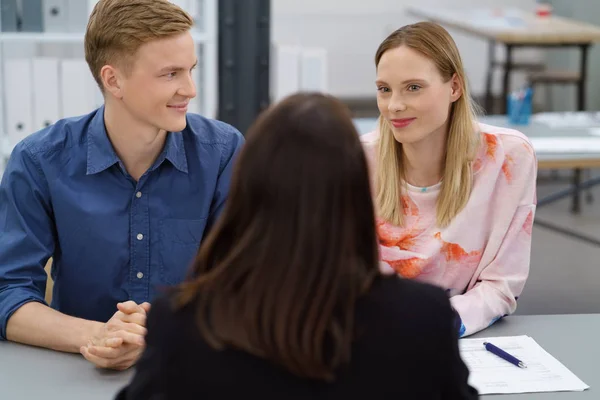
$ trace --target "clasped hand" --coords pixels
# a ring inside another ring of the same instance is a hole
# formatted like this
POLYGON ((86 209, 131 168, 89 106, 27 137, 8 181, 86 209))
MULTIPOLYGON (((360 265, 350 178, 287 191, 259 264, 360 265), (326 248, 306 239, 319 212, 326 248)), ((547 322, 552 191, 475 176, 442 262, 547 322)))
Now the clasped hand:
POLYGON ((147 314, 150 309, 150 303, 144 303, 139 305, 132 301, 117 304, 118 310, 107 323, 103 324, 91 337, 86 345, 80 348, 81 354, 89 361, 101 368, 124 370, 134 365, 142 353, 145 346, 145 337, 147 332, 146 325, 147 314))

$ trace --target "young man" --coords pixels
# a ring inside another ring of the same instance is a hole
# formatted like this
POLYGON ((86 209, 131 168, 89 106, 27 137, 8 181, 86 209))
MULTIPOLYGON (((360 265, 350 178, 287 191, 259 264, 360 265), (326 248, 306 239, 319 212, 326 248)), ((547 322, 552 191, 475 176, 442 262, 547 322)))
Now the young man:
POLYGON ((186 112, 188 102, 197 94, 190 73, 197 63, 194 44, 190 31, 193 21, 183 10, 165 0, 100 0, 91 15, 85 38, 86 60, 104 95, 105 105, 88 115, 65 119, 25 139, 14 149, 0 186, 0 338, 70 352, 81 352, 88 360, 101 367, 124 370, 134 364, 144 346, 145 322, 150 302, 162 288, 182 280, 204 234, 218 217, 227 195, 233 160, 244 141, 241 134, 229 125, 186 112), (44 302, 46 278, 44 266, 51 256, 53 260, 52 275, 55 282, 51 309, 44 302))

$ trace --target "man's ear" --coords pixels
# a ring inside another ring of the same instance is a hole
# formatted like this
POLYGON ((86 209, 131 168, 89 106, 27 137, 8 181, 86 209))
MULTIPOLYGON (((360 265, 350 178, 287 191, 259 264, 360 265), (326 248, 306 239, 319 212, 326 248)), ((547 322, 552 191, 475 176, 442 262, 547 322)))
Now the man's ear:
POLYGON ((111 65, 105 65, 100 69, 100 74, 101 80, 103 84, 105 93, 109 93, 113 96, 118 99, 122 99, 123 97, 122 89, 123 79, 123 73, 117 68, 111 65))

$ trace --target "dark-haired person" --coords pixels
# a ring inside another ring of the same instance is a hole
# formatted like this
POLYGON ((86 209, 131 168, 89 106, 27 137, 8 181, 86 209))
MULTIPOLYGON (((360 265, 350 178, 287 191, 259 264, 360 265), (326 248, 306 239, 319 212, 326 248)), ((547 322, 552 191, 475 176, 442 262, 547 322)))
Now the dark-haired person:
POLYGON ((295 94, 262 114, 252 127, 234 168, 230 192, 223 214, 199 250, 187 281, 155 302, 149 314, 147 344, 132 381, 119 395, 119 399, 233 399, 256 395, 265 399, 476 399, 478 393, 468 385, 468 371, 459 354, 456 317, 442 288, 380 274, 375 223, 366 159, 347 109, 337 99, 317 94, 295 94))

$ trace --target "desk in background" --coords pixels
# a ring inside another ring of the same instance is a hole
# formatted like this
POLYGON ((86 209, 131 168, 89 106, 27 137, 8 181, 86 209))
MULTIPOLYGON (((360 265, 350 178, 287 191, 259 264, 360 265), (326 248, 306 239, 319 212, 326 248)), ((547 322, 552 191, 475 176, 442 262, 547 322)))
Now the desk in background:
MULTIPOLYGON (((128 383, 133 374, 133 369, 123 372, 115 372, 96 369, 80 355, 62 353, 6 342, 0 342, 0 392, 3 399, 86 400, 103 400, 112 399, 121 388, 128 383)), ((598 364, 600 357, 600 347, 596 344, 600 334, 600 314, 582 315, 512 316, 499 321, 492 327, 472 337, 483 337, 529 335, 588 385, 590 389, 584 392, 548 393, 517 395, 498 395, 490 398, 501 400, 517 399, 538 400, 548 399, 559 400, 583 400, 600 398, 600 376, 598 364)))
POLYGON ((577 110, 582 111, 586 110, 585 100, 586 98, 585 89, 587 81, 587 62, 589 49, 592 44, 600 41, 600 27, 588 23, 555 16, 539 18, 533 13, 518 9, 512 9, 501 7, 484 9, 469 9, 422 7, 408 7, 408 13, 414 16, 432 21, 488 40, 489 44, 488 70, 487 75, 485 108, 488 113, 492 112, 491 90, 493 71, 494 67, 501 65, 504 69, 502 85, 502 108, 499 114, 506 114, 506 101, 510 88, 510 78, 512 71, 521 67, 513 59, 513 49, 527 47, 550 48, 570 47, 579 48, 581 54, 578 78, 578 89, 577 110), (506 59, 502 63, 495 60, 495 44, 503 44, 506 49, 506 59))

